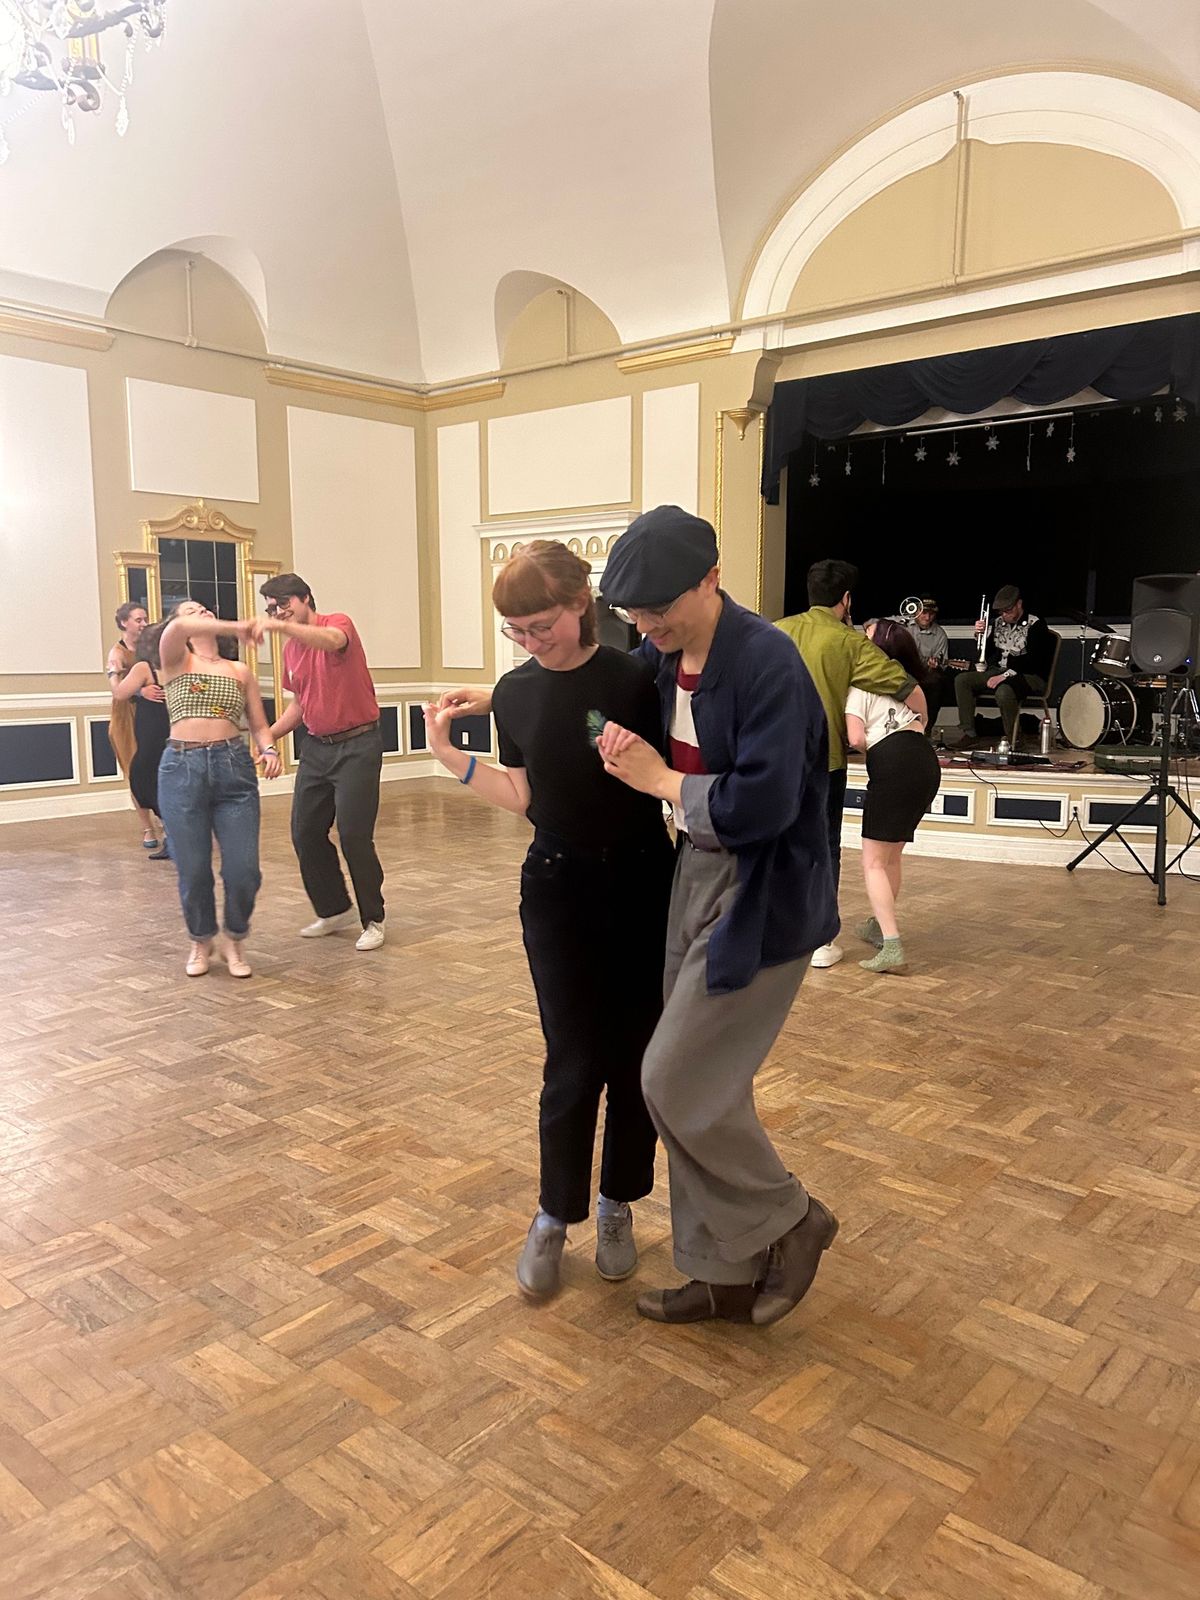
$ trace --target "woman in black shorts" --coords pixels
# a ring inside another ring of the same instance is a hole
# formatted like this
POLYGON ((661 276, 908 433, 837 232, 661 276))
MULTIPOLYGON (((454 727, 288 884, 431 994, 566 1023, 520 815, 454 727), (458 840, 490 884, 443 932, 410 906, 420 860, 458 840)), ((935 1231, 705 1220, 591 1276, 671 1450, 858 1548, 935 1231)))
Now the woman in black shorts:
MULTIPOLYGON (((901 853, 939 791, 941 771, 937 757, 925 733, 924 724, 906 704, 885 695, 851 688, 845 709, 848 744, 866 752, 868 786, 862 821, 862 855, 865 886, 873 914, 858 930, 864 941, 877 946, 877 954, 859 965, 875 973, 902 973, 906 964, 896 916, 896 904, 901 890, 901 853)), ((910 631, 900 623, 882 619, 868 623, 864 632, 884 653, 897 661, 922 685, 928 669, 923 666, 910 631)))
POLYGON ((666 926, 674 859, 660 804, 607 774, 595 743, 606 719, 630 727, 658 748, 662 717, 653 676, 641 658, 598 643, 588 564, 557 541, 535 541, 521 548, 500 571, 492 595, 506 632, 531 658, 498 680, 490 703, 498 733, 499 767, 484 765, 449 740, 454 693, 426 712, 430 749, 440 763, 484 800, 527 819, 535 830, 521 872, 520 920, 547 1049, 539 1110, 540 1202, 517 1265, 517 1284, 528 1298, 541 1301, 557 1291, 567 1227, 588 1217, 594 1142, 601 1096, 606 1103, 597 1213, 596 1270, 611 1282, 630 1276, 637 1264, 630 1206, 653 1188, 656 1133, 642 1098, 641 1059, 661 1012, 666 926))
MULTIPOLYGON (((159 640, 174 611, 165 620, 146 628, 138 640, 135 663, 126 676, 113 690, 114 702, 133 700, 135 748, 129 770, 129 783, 137 806, 161 818, 158 801, 158 768, 170 731, 170 719, 165 704, 165 694, 159 682, 160 669, 159 640)), ((155 860, 172 858, 165 828, 161 845, 148 859, 155 860)))

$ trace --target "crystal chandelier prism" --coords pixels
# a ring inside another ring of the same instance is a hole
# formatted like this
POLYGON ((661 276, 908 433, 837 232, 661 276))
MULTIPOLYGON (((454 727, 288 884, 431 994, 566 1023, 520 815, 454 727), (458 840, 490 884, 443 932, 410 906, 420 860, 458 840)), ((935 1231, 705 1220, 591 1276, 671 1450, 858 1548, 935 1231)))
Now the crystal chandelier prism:
MULTIPOLYGON (((149 49, 161 41, 167 0, 136 0, 103 8, 99 0, 0 0, 0 96, 10 96, 13 88, 57 94, 61 104, 61 118, 69 143, 75 143, 75 113, 97 113, 108 98, 116 98, 115 128, 123 136, 129 125, 127 94, 132 82, 135 50, 139 40, 149 49), (114 30, 124 40, 124 66, 119 78, 112 75, 104 62, 104 37, 114 30)), ((11 115, 0 120, 0 165, 10 155, 4 128, 25 114, 34 102, 30 99, 11 115)))

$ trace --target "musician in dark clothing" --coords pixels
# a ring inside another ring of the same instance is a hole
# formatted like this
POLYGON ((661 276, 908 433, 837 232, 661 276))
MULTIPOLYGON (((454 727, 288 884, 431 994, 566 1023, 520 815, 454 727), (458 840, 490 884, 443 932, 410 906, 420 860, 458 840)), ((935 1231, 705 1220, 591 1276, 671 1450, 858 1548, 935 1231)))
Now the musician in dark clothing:
MULTIPOLYGON (((1015 747, 1018 732, 1020 704, 1031 695, 1045 695, 1055 649, 1055 638, 1044 619, 1027 611, 1017 585, 1008 584, 996 593, 992 606, 994 620, 986 645, 987 670, 962 672, 957 678, 955 693, 964 742, 973 740, 977 697, 986 690, 994 692, 1001 715, 1004 734, 1015 747)), ((976 625, 976 635, 982 633, 986 625, 981 619, 976 625)))

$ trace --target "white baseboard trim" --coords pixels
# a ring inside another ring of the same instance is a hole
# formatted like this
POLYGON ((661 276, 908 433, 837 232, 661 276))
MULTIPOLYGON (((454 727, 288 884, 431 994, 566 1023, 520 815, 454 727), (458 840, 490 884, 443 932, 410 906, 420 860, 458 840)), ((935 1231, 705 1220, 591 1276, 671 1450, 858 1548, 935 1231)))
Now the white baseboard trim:
MULTIPOLYGON (((915 840, 906 847, 909 855, 961 860, 1063 868, 1085 847, 1085 840, 1076 833, 1065 839, 1018 838, 997 834, 935 832, 929 829, 918 829, 915 840)), ((1111 838, 1101 849, 1110 861, 1131 872, 1136 871, 1122 844, 1111 838)), ((843 828, 842 843, 844 849, 861 849, 860 828, 843 828)), ((1138 858, 1148 868, 1153 868, 1153 845, 1130 842, 1138 858)), ((1080 868, 1110 869, 1097 851, 1082 862, 1080 868)), ((1198 848, 1194 873, 1200 877, 1200 852, 1198 848)), ((1168 860, 1180 846, 1168 844, 1168 860)), ((1183 868, 1177 865, 1172 871, 1182 876, 1183 868)))
MULTIPOLYGON (((119 792, 92 792, 76 795, 56 795, 0 801, 0 825, 66 818, 128 810, 132 811, 131 797, 123 787, 119 792)), ((385 762, 380 782, 433 778, 442 778, 449 782, 455 781, 435 759, 385 762)), ((291 771, 271 784, 262 786, 261 793, 265 801, 292 794, 296 775, 291 771)))

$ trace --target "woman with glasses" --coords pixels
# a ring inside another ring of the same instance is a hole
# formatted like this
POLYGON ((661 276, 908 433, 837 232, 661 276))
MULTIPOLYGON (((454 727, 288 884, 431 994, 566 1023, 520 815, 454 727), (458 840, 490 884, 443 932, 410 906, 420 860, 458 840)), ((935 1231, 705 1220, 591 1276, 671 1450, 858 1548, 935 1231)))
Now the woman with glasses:
POLYGON ((452 704, 425 711, 430 747, 443 766, 486 801, 528 819, 535 830, 521 872, 520 920, 547 1048, 539 1113, 541 1197, 516 1269, 519 1288, 530 1299, 543 1299, 557 1291, 567 1227, 588 1218, 594 1142, 601 1094, 607 1096, 597 1215, 596 1269, 610 1282, 629 1277, 637 1265, 631 1206, 653 1187, 656 1135, 639 1087, 642 1055, 661 1012, 666 920, 674 861, 660 803, 607 776, 595 744, 606 720, 633 729, 657 747, 662 739, 658 698, 650 671, 640 659, 598 643, 589 565, 557 541, 536 541, 518 551, 501 570, 492 593, 505 633, 531 657, 497 682, 491 702, 499 739, 499 768, 484 766, 449 741, 452 704))
MULTIPOLYGON (((903 849, 939 791, 941 771, 937 756, 925 733, 925 724, 906 703, 892 696, 851 687, 846 704, 846 729, 849 746, 865 751, 868 786, 862 821, 862 858, 865 886, 873 914, 857 930, 864 942, 876 946, 876 955, 859 963, 873 973, 903 973, 907 961, 898 928, 896 905, 900 893, 903 849)), ((887 619, 868 621, 864 634, 886 655, 898 662, 918 684, 924 684, 932 671, 922 663, 912 634, 904 624, 887 619)))
POLYGON ((224 959, 231 977, 252 976, 243 948, 261 879, 259 867, 259 795, 255 766, 241 732, 243 713, 261 754, 265 777, 278 777, 282 767, 270 737, 258 684, 245 664, 223 658, 217 650, 218 637, 231 635, 248 642, 262 637, 259 620, 224 621, 193 599, 179 603, 158 642, 171 732, 158 771, 158 801, 177 867, 181 905, 192 945, 184 968, 188 976, 203 976, 209 969, 217 928, 212 859, 214 835, 220 848, 224 898, 224 959))

